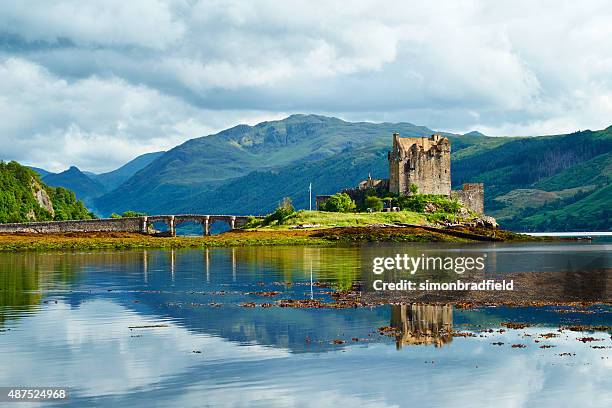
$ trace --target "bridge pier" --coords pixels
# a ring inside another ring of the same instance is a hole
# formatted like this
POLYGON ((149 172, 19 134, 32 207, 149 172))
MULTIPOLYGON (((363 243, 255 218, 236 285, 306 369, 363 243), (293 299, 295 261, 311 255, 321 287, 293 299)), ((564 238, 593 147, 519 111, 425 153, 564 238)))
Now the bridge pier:
POLYGON ((204 218, 203 225, 203 235, 206 236, 210 235, 210 218, 211 217, 207 216, 204 218))
POLYGON ((171 215, 173 216, 170 216, 167 222, 168 224, 169 231, 171 236, 174 237, 176 236, 175 220, 175 216, 171 215))
POLYGON ((141 216, 141 233, 146 234, 148 234, 148 218, 147 216, 143 216, 142 218, 141 216))
POLYGON ((235 229, 236 221, 236 217, 234 216, 233 215, 230 219, 230 229, 233 230, 235 229))

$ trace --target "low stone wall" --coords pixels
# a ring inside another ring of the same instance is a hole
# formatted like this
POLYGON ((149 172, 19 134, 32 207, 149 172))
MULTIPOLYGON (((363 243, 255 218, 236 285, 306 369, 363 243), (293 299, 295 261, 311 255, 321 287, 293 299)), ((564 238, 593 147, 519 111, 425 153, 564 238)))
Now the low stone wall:
POLYGON ((451 191, 451 197, 457 199, 461 202, 463 206, 474 211, 479 214, 484 214, 484 183, 464 183, 462 190, 455 190, 451 191))
POLYGON ((130 218, 115 218, 87 220, 58 221, 0 224, 0 233, 38 233, 45 234, 75 232, 142 232, 143 219, 139 217, 130 218))

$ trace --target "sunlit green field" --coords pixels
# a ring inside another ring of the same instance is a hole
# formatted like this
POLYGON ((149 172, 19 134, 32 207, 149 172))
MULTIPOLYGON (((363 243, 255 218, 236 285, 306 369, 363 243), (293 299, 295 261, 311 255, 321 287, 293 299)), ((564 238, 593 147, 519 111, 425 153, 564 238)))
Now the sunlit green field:
POLYGON ((392 212, 352 213, 344 213, 300 210, 288 217, 281 225, 275 222, 268 226, 262 226, 259 224, 252 224, 252 226, 261 229, 289 229, 296 226, 303 225, 316 225, 319 227, 335 227, 364 226, 382 224, 407 224, 422 225, 427 224, 426 214, 408 211, 392 212))

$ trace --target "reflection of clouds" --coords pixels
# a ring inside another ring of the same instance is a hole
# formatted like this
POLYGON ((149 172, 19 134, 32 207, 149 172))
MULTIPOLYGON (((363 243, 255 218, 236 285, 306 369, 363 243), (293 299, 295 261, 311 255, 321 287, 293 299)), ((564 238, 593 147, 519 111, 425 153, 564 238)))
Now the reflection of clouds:
POLYGON ((477 343, 478 338, 458 339, 447 347, 440 349, 429 347, 410 347, 398 352, 388 345, 377 344, 366 347, 354 346, 343 352, 296 356, 289 367, 283 360, 271 360, 269 366, 256 373, 250 365, 242 366, 243 374, 238 382, 227 384, 219 378, 215 383, 195 387, 192 394, 183 394, 180 406, 197 406, 203 402, 216 406, 301 406, 310 407, 343 406, 428 406, 443 407, 450 406, 481 407, 561 406, 602 407, 609 406, 610 384, 605 366, 584 373, 569 363, 595 365, 599 357, 574 339, 559 340, 584 356, 580 360, 566 360, 556 354, 569 350, 561 347, 544 351, 531 345, 526 349, 510 349, 510 342, 523 339, 517 333, 498 337, 506 341, 506 348, 502 349, 483 343, 498 338, 493 336, 477 343), (199 400, 196 393, 207 396, 199 400), (222 385, 225 391, 212 387, 222 385), (424 363, 434 359, 434 364, 424 363))
POLYGON ((169 327, 129 330, 129 326, 160 324, 159 320, 143 317, 118 305, 103 301, 84 302, 78 309, 70 309, 65 305, 55 305, 21 320, 19 326, 11 331, 10 336, 4 336, 0 353, 4 369, 0 369, 0 384, 5 385, 64 385, 68 384, 86 395, 122 393, 137 387, 145 387, 159 381, 160 377, 176 375, 193 366, 202 363, 204 355, 206 363, 257 360, 284 357, 289 353, 279 349, 256 346, 240 347, 218 338, 205 335, 195 335, 183 328, 166 321, 161 322, 169 327), (193 354, 193 350, 200 350, 203 354, 193 354))
MULTIPOLYGON (((0 336, 0 384, 71 385, 81 396, 72 395, 74 405, 133 406, 147 401, 164 406, 304 406, 308 407, 345 406, 491 406, 502 407, 537 406, 608 407, 612 401, 610 371, 611 349, 595 350, 577 340, 586 333, 565 331, 558 337, 534 343, 540 333, 556 332, 554 328, 529 327, 523 330, 508 330, 503 334, 486 332, 486 337, 457 338, 443 348, 420 346, 406 347, 398 352, 392 344, 360 343, 338 348, 336 352, 292 354, 282 349, 251 345, 245 346, 206 335, 197 335, 171 322, 143 316, 110 302, 96 299, 71 309, 63 304, 45 306, 38 314, 23 317, 9 334, 0 336), (128 330, 129 326, 157 324, 169 324, 166 328, 128 330), (511 349, 516 342, 528 345, 526 349, 511 349), (542 344, 557 345, 550 349, 539 349, 542 344), (577 353, 572 357, 560 357, 563 352, 577 353), (504 342, 504 346, 491 346, 496 341, 504 342), (201 350, 202 354, 193 354, 192 350, 201 350)), ((611 345, 609 334, 597 332, 589 335, 606 340, 590 344, 611 345)))
POLYGON ((389 404, 382 398, 366 398, 340 390, 311 390, 306 398, 303 394, 294 394, 286 388, 286 384, 271 385, 267 388, 249 388, 237 387, 231 392, 219 389, 211 390, 206 390, 206 397, 199 400, 194 398, 193 394, 181 394, 164 402, 173 406, 188 407, 199 407, 204 403, 213 406, 250 407, 254 406, 261 407, 311 407, 316 408, 335 407, 369 407, 373 408, 398 407, 398 404, 389 404))
MULTIPOLYGON (((529 327, 521 330, 509 330, 502 334, 496 333, 486 334, 486 337, 473 337, 463 341, 464 346, 470 343, 479 342, 483 346, 474 349, 483 351, 474 357, 474 364, 479 366, 479 370, 473 370, 474 389, 469 391, 467 383, 463 388, 458 383, 458 399, 471 399, 478 401, 484 398, 493 405, 503 407, 532 406, 607 407, 612 405, 612 381, 609 376, 612 356, 610 349, 596 350, 576 339, 587 336, 605 340, 591 343, 591 345, 612 345, 609 334, 602 332, 593 333, 565 331, 558 333, 555 328, 529 327), (561 336, 545 339, 539 335, 553 332, 561 336), (511 344, 524 344, 528 347, 524 349, 512 349, 511 344), (539 349, 545 344, 556 346, 549 349, 539 349), (492 342, 503 342, 504 346, 491 346, 492 342), (558 356, 562 353, 574 353, 576 356, 558 356), (488 360, 489 364, 480 359, 488 360)), ((454 399, 450 398, 447 403, 451 405, 454 399)), ((458 379, 448 377, 450 382, 458 379)))

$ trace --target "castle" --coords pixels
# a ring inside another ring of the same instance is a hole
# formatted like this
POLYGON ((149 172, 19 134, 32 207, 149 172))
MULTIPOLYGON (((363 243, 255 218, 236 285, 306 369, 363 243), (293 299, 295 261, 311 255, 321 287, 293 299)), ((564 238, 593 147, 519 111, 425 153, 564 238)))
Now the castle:
MULTIPOLYGON (((394 133, 392 137, 392 149, 388 152, 389 174, 389 179, 373 179, 369 175, 367 180, 360 182, 357 188, 342 190, 358 203, 363 202, 367 190, 372 189, 383 191, 387 190, 392 193, 400 195, 421 194, 432 194, 448 196, 459 200, 463 206, 479 214, 484 214, 484 185, 480 183, 466 183, 461 190, 451 190, 451 164, 450 160, 451 146, 449 139, 439 134, 434 134, 429 137, 405 138, 400 137, 399 133, 394 133)), ((330 196, 317 196, 317 206, 326 199, 330 196)))

